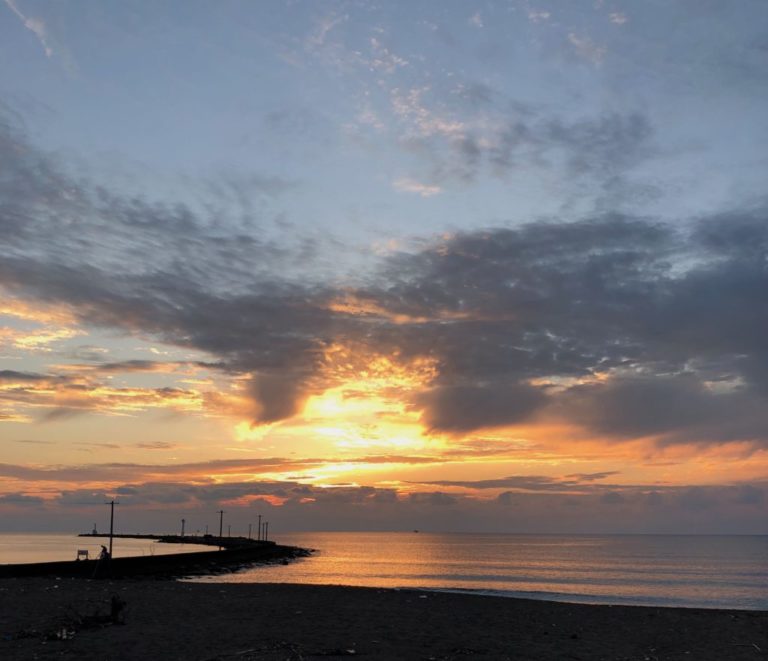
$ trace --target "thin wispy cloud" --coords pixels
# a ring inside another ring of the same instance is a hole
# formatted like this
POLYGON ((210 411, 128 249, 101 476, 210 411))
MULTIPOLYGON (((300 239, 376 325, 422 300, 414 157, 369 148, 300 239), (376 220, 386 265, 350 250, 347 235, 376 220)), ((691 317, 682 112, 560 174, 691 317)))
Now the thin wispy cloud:
POLYGON ((35 17, 29 17, 24 14, 19 7, 16 0, 4 0, 6 5, 21 21, 25 28, 26 28, 34 34, 40 43, 46 56, 50 59, 54 54, 54 50, 50 44, 46 24, 42 19, 35 17))
POLYGON ((426 198, 439 194, 441 191, 441 186, 426 184, 410 178, 399 178, 394 181, 393 184, 394 189, 400 192, 411 193, 419 195, 426 198))
MULTIPOLYGON (((596 66, 602 64, 606 54, 606 48, 595 43, 592 39, 587 36, 578 34, 571 31, 568 35, 568 40, 576 54, 596 66)), ((611 21, 614 22, 621 22, 619 21, 611 21)))

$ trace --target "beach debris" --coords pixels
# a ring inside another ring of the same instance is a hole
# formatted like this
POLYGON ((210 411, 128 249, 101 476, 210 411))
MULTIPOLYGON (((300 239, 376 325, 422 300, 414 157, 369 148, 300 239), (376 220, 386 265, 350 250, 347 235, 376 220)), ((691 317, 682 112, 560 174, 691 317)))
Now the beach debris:
POLYGON ((122 599, 119 595, 113 594, 110 601, 110 617, 113 624, 124 624, 124 612, 127 605, 126 601, 122 599))
POLYGON ((99 628, 114 625, 125 624, 124 615, 127 604, 128 603, 115 593, 110 598, 108 614, 102 613, 98 610, 91 615, 84 616, 77 614, 76 625, 80 628, 99 628))
POLYGON ((218 655, 207 659, 204 661, 228 661, 232 660, 243 661, 262 661, 266 659, 280 659, 280 661, 299 661, 319 657, 335 657, 356 656, 360 653, 352 647, 346 648, 336 648, 316 650, 306 650, 299 644, 282 641, 265 646, 218 655), (279 653, 279 656, 274 656, 274 653, 279 653))
POLYGON ((280 659, 280 661, 304 661, 305 657, 300 648, 297 644, 282 641, 263 646, 215 656, 207 659, 204 661, 227 661, 231 660, 244 661, 262 661, 266 659, 280 659))
POLYGON ((753 643, 745 643, 741 644, 734 644, 735 647, 750 647, 754 648, 757 652, 762 652, 762 650, 757 644, 753 643))
POLYGON ((76 632, 74 628, 65 626, 59 628, 53 632, 49 633, 46 637, 47 640, 70 640, 74 638, 76 632))
POLYGON ((474 654, 481 655, 486 654, 486 650, 482 650, 473 648, 463 647, 458 648, 451 649, 451 654, 460 655, 476 655, 474 654))
POLYGON ((341 656, 354 656, 358 654, 356 650, 352 648, 343 649, 342 647, 338 649, 329 649, 311 652, 307 652, 307 655, 311 657, 316 656, 334 656, 332 657, 341 656))

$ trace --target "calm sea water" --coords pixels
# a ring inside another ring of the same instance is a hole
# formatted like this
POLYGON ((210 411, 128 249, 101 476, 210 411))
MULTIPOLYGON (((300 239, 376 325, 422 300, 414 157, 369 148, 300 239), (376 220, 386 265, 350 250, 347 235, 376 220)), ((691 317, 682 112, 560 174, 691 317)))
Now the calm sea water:
MULTIPOLYGON (((0 534, 0 564, 46 562, 52 561, 75 560, 78 549, 87 549, 91 558, 97 558, 102 544, 108 546, 108 538, 80 538, 75 535, 55 534, 0 534)), ((210 551, 212 547, 200 545, 182 545, 161 543, 151 540, 118 538, 113 541, 113 557, 155 555, 199 551, 210 551)))
POLYGON ((571 602, 768 610, 768 536, 585 536, 468 534, 388 533, 299 533, 278 535, 281 543, 317 549, 315 556, 285 565, 258 566, 238 573, 195 580, 222 582, 277 582, 413 588, 469 591, 504 596, 519 596, 571 602))

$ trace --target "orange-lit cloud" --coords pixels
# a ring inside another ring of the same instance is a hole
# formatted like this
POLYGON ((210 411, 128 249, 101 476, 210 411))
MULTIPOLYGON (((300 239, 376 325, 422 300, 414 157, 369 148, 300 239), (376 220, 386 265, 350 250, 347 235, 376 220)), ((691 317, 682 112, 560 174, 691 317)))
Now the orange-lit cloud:
MULTIPOLYGON (((3 467, 9 498, 46 498, 72 504, 83 490, 122 489, 137 502, 230 503, 232 507, 330 508, 331 503, 432 508, 508 506, 524 496, 539 508, 548 497, 595 507, 643 506, 645 496, 700 488, 682 504, 715 498, 749 501, 766 476, 768 353, 764 332, 766 235, 764 211, 710 216, 679 227, 642 217, 600 216, 436 233, 380 254, 359 278, 327 278, 303 240, 284 246, 219 223, 206 209, 135 199, 76 178, 32 144, 24 132, 0 122, 5 167, 26 185, 1 185, 15 211, 7 217, 12 229, 0 238, 0 285, 16 293, 0 307, 4 320, 0 340, 13 368, 0 371, 0 428, 15 442, 23 421, 35 441, 55 437, 56 463, 37 464, 40 453, 14 443, 14 458, 3 467), (131 422, 130 462, 107 461, 126 449, 96 414, 131 422), (110 349, 79 352, 71 340, 80 335, 95 345, 102 332, 110 349), (143 433, 161 420, 174 430, 154 438, 143 433), (79 465, 84 450, 97 453, 101 463, 79 465)), ((582 122, 522 120, 520 140, 544 159, 575 160, 574 168, 603 172, 615 154, 639 163, 652 131, 648 117, 635 114, 591 118, 582 122)), ((469 151, 503 169, 515 156, 511 140, 506 155, 486 142, 516 127, 474 127, 430 109, 430 90, 400 91, 393 97, 404 133, 438 141, 459 159, 469 151)), ((467 160, 466 178, 482 167, 467 160)))

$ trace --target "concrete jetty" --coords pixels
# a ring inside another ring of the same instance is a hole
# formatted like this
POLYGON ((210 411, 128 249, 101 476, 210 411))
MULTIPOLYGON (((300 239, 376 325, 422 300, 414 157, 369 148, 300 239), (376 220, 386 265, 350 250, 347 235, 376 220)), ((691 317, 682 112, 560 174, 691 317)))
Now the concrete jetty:
MULTIPOLYGON (((279 545, 272 541, 258 541, 245 538, 220 537, 208 535, 201 537, 183 537, 176 535, 114 535, 112 537, 150 539, 166 543, 201 544, 219 548, 222 550, 202 551, 152 556, 116 557, 106 560, 97 559, 0 565, 0 578, 42 576, 89 578, 136 578, 140 577, 175 578, 233 571, 256 563, 285 562, 310 555, 310 551, 297 547, 279 545)), ((79 537, 110 537, 106 535, 84 534, 79 537)))

